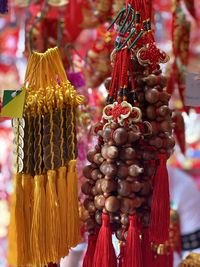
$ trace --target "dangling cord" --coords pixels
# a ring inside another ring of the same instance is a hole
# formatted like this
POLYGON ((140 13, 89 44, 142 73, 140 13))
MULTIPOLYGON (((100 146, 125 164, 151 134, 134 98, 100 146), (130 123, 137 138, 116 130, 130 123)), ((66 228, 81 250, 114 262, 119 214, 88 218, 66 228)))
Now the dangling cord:
POLYGON ((121 52, 121 60, 122 58, 121 67, 120 85, 120 89, 118 97, 118 101, 120 102, 124 100, 127 100, 126 91, 126 90, 128 86, 128 75, 129 57, 129 51, 128 47, 125 47, 121 52))
POLYGON ((116 53, 115 58, 114 66, 112 74, 112 78, 109 90, 109 94, 108 96, 111 101, 111 99, 114 100, 115 91, 117 86, 117 76, 118 70, 120 63, 120 53, 118 52, 114 52, 116 53))

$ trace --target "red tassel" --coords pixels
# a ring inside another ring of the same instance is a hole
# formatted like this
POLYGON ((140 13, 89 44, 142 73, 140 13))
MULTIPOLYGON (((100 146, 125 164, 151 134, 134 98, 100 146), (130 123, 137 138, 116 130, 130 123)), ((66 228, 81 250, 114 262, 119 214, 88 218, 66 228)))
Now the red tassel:
POLYGON ((147 267, 153 267, 153 252, 151 247, 151 243, 149 237, 149 228, 143 228, 142 233, 142 252, 143 266, 145 267, 149 266, 147 267))
POLYGON ((87 250, 85 254, 82 267, 92 267, 94 255, 96 246, 97 236, 96 234, 90 234, 88 238, 88 245, 87 250))
POLYGON ((127 236, 125 250, 124 267, 143 267, 142 258, 142 251, 141 244, 140 233, 138 225, 137 217, 135 216, 129 216, 130 226, 129 224, 128 234, 127 236))
POLYGON ((174 77, 172 72, 168 80, 167 88, 167 92, 170 94, 172 94, 174 92, 175 86, 175 82, 174 77))
POLYGON ((173 115, 173 122, 175 122, 176 126, 175 124, 174 134, 177 140, 177 142, 180 148, 182 153, 185 154, 186 148, 185 131, 185 125, 183 117, 181 113, 179 112, 175 112, 173 115))
POLYGON ((164 244, 169 238, 169 232, 170 212, 169 189, 168 173, 166 165, 166 155, 164 154, 160 154, 159 156, 160 162, 155 175, 154 180, 153 192, 152 201, 151 211, 150 234, 150 241, 154 242, 156 244, 164 244))
POLYGON ((125 251, 125 247, 122 241, 120 244, 120 253, 118 257, 118 267, 124 267, 124 255, 125 257, 124 253, 125 251))
POLYGON ((117 267, 117 260, 114 248, 112 242, 112 234, 110 226, 110 219, 108 214, 103 213, 102 216, 102 226, 99 232, 94 256, 93 265, 92 267, 117 267))

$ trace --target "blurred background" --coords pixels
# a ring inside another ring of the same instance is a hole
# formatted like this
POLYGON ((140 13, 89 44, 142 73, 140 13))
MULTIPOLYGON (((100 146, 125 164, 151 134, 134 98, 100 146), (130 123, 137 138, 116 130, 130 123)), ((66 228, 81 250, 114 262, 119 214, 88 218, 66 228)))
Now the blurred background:
MULTIPOLYGON (((92 136, 92 125, 100 119, 102 107, 106 96, 106 90, 103 83, 106 78, 111 76, 110 56, 115 38, 114 33, 106 30, 109 23, 124 4, 124 0, 16 0, 8 0, 8 12, 0 15, 0 97, 1 103, 4 90, 18 89, 23 85, 27 59, 31 50, 43 52, 50 47, 59 46, 68 78, 81 94, 86 95, 86 102, 78 109, 78 121, 77 129, 79 154, 78 163, 79 183, 82 179, 82 168, 86 162, 86 152, 94 143, 92 136)), ((187 83, 187 73, 195 73, 200 79, 200 0, 192 1, 152 0, 152 20, 158 46, 168 53, 171 59, 169 63, 162 67, 164 72, 173 80, 173 86, 169 85, 169 90, 172 95, 171 106, 176 111, 179 122, 175 132, 177 143, 174 153, 169 163, 172 175, 182 176, 186 175, 195 182, 196 188, 200 188, 200 106, 188 106, 181 92, 185 90, 192 90, 187 83)), ((12 190, 12 183, 13 161, 12 157, 13 145, 13 134, 10 118, 0 117, 0 267, 7 267, 6 252, 7 244, 6 239, 9 220, 9 201, 12 190)), ((174 188, 172 201, 174 209, 178 209, 179 195, 174 188)), ((200 228, 200 222, 194 231, 200 228)), ((188 200, 183 198, 181 204, 188 200)), ((196 196, 188 195, 189 199, 196 196)), ((82 197, 80 192, 80 202, 82 197)))

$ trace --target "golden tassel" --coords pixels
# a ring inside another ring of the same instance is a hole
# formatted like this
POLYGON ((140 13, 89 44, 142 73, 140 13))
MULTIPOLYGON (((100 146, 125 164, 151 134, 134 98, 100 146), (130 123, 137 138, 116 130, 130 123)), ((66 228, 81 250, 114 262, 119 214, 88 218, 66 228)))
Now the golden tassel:
POLYGON ((10 222, 8 232, 8 260, 9 264, 14 265, 18 264, 18 260, 17 245, 17 240, 16 223, 15 219, 16 207, 16 182, 17 176, 20 174, 15 174, 14 181, 14 191, 11 197, 10 208, 10 222))
POLYGON ((56 190, 56 179, 57 179, 55 170, 48 170, 47 173, 46 195, 46 234, 47 254, 47 258, 48 262, 57 263, 59 260, 59 251, 61 231, 60 218, 60 213, 59 215, 60 210, 57 193, 56 190))
POLYGON ((30 243, 32 258, 32 265, 41 266, 43 266, 47 264, 46 252, 45 237, 45 230, 46 212, 45 191, 44 182, 45 184, 45 179, 44 175, 35 175, 34 178, 34 199, 33 212, 32 221, 31 232, 30 243))
POLYGON ((66 167, 60 167, 58 170, 58 175, 57 186, 59 203, 60 213, 61 232, 60 241, 60 246, 59 250, 60 254, 60 257, 63 257, 67 255, 69 251, 68 249, 67 238, 67 192, 66 173, 66 167))
POLYGON ((76 160, 71 160, 68 165, 67 182, 67 198, 68 196, 67 203, 67 217, 68 215, 67 222, 67 232, 68 236, 67 238, 69 247, 74 247, 81 241, 80 228, 79 212, 78 201, 78 183, 76 169, 76 160))
POLYGON ((24 233, 25 231, 26 249, 26 256, 25 263, 26 265, 31 263, 31 259, 30 242, 30 237, 32 220, 33 204, 33 179, 31 175, 27 174, 22 174, 22 180, 24 192, 24 212, 25 222, 25 226, 24 233))
POLYGON ((9 249, 8 260, 10 264, 15 265, 24 265, 24 263, 26 256, 26 246, 24 228, 25 228, 24 215, 24 208, 23 210, 24 202, 24 194, 22 184, 22 176, 20 173, 16 173, 14 180, 15 184, 15 190, 12 197, 11 210, 11 215, 9 231, 8 238, 9 236, 9 249))

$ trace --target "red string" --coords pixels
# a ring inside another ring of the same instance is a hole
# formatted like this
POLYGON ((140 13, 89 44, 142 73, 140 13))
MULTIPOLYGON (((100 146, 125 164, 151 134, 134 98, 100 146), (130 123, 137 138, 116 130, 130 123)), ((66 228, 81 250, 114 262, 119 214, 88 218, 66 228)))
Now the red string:
POLYGON ((125 88, 126 87, 127 89, 128 83, 128 73, 129 57, 129 51, 127 46, 126 48, 121 51, 121 58, 122 62, 121 69, 121 73, 120 86, 121 88, 125 88))
POLYGON ((114 66, 112 74, 112 78, 109 90, 109 93, 110 97, 113 97, 114 95, 117 84, 116 85, 117 81, 117 76, 120 63, 121 59, 120 61, 119 53, 116 53, 115 62, 114 61, 114 66))

